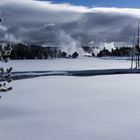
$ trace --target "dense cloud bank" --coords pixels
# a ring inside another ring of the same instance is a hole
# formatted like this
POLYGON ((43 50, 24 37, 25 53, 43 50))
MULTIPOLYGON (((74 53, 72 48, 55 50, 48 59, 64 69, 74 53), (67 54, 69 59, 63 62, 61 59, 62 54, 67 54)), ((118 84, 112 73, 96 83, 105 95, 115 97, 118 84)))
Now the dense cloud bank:
POLYGON ((82 6, 76 6, 68 4, 57 4, 50 2, 43 1, 23 0, 5 0, 0 2, 0 15, 3 19, 3 23, 1 23, 0 28, 0 35, 1 39, 16 42, 22 42, 42 45, 46 46, 51 45, 56 46, 58 45, 64 48, 67 47, 75 47, 88 44, 101 46, 101 43, 106 44, 104 43, 111 44, 114 42, 121 42, 119 43, 125 42, 129 45, 132 41, 132 37, 137 28, 140 16, 140 9, 118 8, 108 8, 96 7, 90 8, 82 6))

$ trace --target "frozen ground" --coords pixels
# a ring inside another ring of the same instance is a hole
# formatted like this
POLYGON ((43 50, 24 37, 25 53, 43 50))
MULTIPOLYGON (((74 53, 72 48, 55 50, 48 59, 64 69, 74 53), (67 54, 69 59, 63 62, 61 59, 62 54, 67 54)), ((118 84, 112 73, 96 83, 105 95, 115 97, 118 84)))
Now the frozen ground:
MULTIPOLYGON (((14 81, 12 84, 15 89, 7 93, 2 95, 2 99, 0 101, 0 140, 140 140, 140 100, 139 83, 140 75, 133 74, 131 75, 100 76, 94 77, 70 77, 64 76, 42 77, 30 79, 14 81)), ((93 59, 84 59, 83 62, 79 59, 75 60, 63 60, 63 64, 60 60, 40 61, 14 61, 10 62, 17 69, 21 71, 25 69, 32 70, 36 68, 38 70, 44 70, 48 63, 48 70, 58 70, 66 68, 77 69, 77 70, 82 69, 84 65, 86 69, 94 69, 90 66, 94 65, 98 68, 115 68, 128 68, 129 61, 123 60, 103 60, 93 59)))

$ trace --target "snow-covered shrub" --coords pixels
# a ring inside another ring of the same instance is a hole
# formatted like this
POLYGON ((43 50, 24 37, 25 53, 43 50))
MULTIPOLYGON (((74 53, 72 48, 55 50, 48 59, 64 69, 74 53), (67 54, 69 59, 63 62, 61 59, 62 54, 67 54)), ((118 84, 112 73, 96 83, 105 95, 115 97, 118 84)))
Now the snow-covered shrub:
MULTIPOLYGON (((0 92, 4 92, 8 91, 12 89, 12 87, 10 87, 6 84, 12 81, 12 75, 11 70, 12 72, 12 67, 5 69, 2 67, 0 67, 0 92)), ((9 57, 11 53, 12 49, 11 44, 9 43, 2 43, 0 46, 0 60, 6 63, 7 62, 9 61, 9 57)), ((0 19, 0 22, 2 22, 2 19, 0 19)))
MULTIPOLYGON (((0 92, 4 92, 8 91, 12 89, 12 87, 10 87, 6 84, 12 81, 12 75, 11 70, 12 72, 12 67, 5 69, 2 67, 0 67, 0 92)), ((6 64, 9 60, 9 57, 11 53, 12 49, 11 45, 9 44, 5 44, 7 45, 1 45, 0 48, 0 57, 1 61, 5 62, 6 64)))

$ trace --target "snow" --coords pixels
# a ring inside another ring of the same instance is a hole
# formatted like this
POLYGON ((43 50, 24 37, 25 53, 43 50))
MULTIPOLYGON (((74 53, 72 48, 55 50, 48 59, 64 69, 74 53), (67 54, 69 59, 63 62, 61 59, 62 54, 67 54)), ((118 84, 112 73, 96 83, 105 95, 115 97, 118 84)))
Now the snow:
POLYGON ((42 71, 60 70, 90 70, 95 69, 118 68, 116 69, 123 68, 129 68, 130 66, 130 61, 128 60, 117 60, 117 58, 110 58, 112 59, 106 58, 102 59, 96 58, 90 58, 80 57, 82 58, 74 59, 63 59, 45 60, 12 60, 7 63, 8 64, 2 63, 0 63, 1 66, 7 67, 11 66, 13 67, 13 71, 37 71, 44 70, 42 71))
MULTIPOLYGON (((140 136, 139 132, 140 128, 140 104, 139 83, 140 75, 138 74, 125 75, 101 76, 80 77, 68 76, 55 76, 32 78, 30 79, 13 81, 12 84, 14 89, 7 93, 2 93, 2 98, 0 101, 0 139, 3 140, 134 140, 139 140, 140 136)), ((129 61, 125 60, 108 60, 96 59, 88 58, 86 59, 81 58, 73 60, 69 59, 57 60, 49 61, 38 61, 26 60, 22 62, 21 60, 9 62, 14 65, 16 70, 23 70, 27 68, 29 70, 42 70, 49 65, 47 70, 59 70, 71 68, 72 69, 82 69, 83 64, 87 69, 92 69, 92 64, 98 68, 111 68, 118 67, 122 68, 127 67, 129 61), (22 66, 28 66, 25 68, 22 66)))

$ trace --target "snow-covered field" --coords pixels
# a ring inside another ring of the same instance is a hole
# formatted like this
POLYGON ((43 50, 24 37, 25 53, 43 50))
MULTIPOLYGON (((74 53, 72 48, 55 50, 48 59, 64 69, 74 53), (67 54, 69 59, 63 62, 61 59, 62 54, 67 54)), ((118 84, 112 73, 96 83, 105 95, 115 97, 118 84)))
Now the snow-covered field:
MULTIPOLYGON (((140 74, 132 74, 130 75, 97 76, 86 77, 56 76, 43 77, 13 81, 12 84, 14 89, 7 93, 3 93, 2 98, 0 101, 0 140, 139 140, 140 138, 140 93, 139 89, 140 85, 140 74)), ((12 65, 15 71, 34 70, 83 70, 89 69, 126 68, 130 68, 130 62, 126 60, 106 60, 94 58, 80 58, 75 60, 71 59, 48 60, 37 60, 11 61, 8 65, 12 65)))
POLYGON ((5 64, 5 63, 0 62, 0 65, 6 67, 12 66, 14 70, 12 71, 37 71, 44 70, 42 71, 53 70, 86 70, 101 69, 118 68, 130 68, 130 61, 126 60, 118 60, 114 58, 115 59, 104 58, 106 59, 98 58, 91 58, 81 57, 83 58, 73 59, 63 59, 45 60, 15 60, 9 61, 9 62, 5 64))

